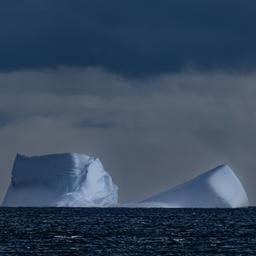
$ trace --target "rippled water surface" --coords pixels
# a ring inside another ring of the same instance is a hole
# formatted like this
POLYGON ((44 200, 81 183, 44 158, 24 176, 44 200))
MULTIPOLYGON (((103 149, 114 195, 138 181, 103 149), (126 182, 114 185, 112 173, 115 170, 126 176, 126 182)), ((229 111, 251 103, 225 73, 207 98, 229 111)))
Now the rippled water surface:
POLYGON ((110 208, 99 209, 95 208, 0 208, 0 255, 95 255, 208 255, 256 255, 256 208, 240 209, 145 209, 110 208))

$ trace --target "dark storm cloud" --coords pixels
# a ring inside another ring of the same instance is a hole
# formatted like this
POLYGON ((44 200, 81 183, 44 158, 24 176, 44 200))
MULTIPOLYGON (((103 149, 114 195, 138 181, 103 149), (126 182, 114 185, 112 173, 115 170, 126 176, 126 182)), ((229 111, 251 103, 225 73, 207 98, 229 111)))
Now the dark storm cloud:
POLYGON ((0 139, 2 147, 0 148, 1 190, 2 196, 7 186, 13 159, 17 152, 34 155, 55 152, 80 152, 99 157, 120 188, 121 201, 139 200, 149 195, 188 179, 202 171, 223 163, 230 164, 241 179, 247 190, 252 203, 256 203, 255 182, 256 177, 254 153, 256 149, 255 131, 256 127, 256 105, 255 101, 256 91, 256 74, 252 72, 206 72, 186 71, 178 73, 168 73, 148 78, 129 78, 98 68, 64 68, 8 72, 0 73, 0 120, 6 121, 5 117, 11 117, 7 124, 0 128, 0 139))
POLYGON ((74 1, 64 0, 26 0, 22 1, 14 0, 0 2, 0 70, 7 70, 50 67, 63 65, 68 66, 100 66, 111 71, 132 75, 146 75, 180 71, 190 66, 205 70, 214 69, 253 69, 256 65, 256 54, 255 50, 256 38, 254 31, 256 20, 255 10, 256 2, 252 1, 232 0, 217 0, 213 1, 197 0, 193 1, 187 0, 162 1, 146 0, 138 1, 100 0, 88 1, 78 0, 74 1))

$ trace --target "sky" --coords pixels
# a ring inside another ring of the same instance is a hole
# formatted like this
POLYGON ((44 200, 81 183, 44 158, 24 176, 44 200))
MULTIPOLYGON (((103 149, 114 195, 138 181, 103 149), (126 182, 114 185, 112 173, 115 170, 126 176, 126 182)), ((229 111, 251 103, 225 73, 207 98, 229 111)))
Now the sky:
POLYGON ((247 191, 251 204, 256 205, 255 179, 256 125, 256 35, 254 31, 256 2, 244 0, 182 0, 142 1, 98 0, 91 1, 77 0, 6 0, 0 2, 0 201, 4 195, 10 180, 12 166, 16 153, 32 155, 61 152, 78 152, 99 157, 119 188, 120 202, 139 201, 153 194, 185 181, 220 164, 228 164, 232 167, 247 191))

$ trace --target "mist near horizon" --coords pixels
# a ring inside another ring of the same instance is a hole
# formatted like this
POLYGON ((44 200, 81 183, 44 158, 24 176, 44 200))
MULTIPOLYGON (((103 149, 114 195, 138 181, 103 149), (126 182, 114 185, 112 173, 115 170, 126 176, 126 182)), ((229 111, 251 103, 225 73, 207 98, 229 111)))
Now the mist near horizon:
POLYGON ((17 152, 30 155, 45 154, 59 152, 78 152, 96 156, 101 159, 106 169, 120 187, 119 193, 121 202, 138 201, 172 186, 190 179, 195 176, 220 164, 228 164, 233 168, 247 191, 251 204, 255 204, 256 194, 254 187, 255 174, 254 169, 255 163, 254 154, 256 143, 253 138, 256 124, 254 116, 256 90, 255 85, 256 77, 255 73, 202 72, 190 70, 175 74, 164 74, 154 77, 134 79, 115 74, 99 68, 72 68, 62 67, 57 69, 29 70, 4 73, 0 73, 0 87, 1 110, 0 115, 0 139, 4 147, 0 148, 1 186, 1 197, 3 197, 9 182, 14 158, 17 152))

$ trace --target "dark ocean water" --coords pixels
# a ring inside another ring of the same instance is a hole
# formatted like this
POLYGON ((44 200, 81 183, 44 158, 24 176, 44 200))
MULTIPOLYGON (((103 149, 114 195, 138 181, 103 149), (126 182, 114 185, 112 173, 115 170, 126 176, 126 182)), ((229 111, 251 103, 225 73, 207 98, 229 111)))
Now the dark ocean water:
POLYGON ((0 255, 95 255, 208 255, 256 255, 256 208, 240 209, 143 209, 109 208, 100 209, 94 208, 0 208, 0 255))

